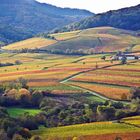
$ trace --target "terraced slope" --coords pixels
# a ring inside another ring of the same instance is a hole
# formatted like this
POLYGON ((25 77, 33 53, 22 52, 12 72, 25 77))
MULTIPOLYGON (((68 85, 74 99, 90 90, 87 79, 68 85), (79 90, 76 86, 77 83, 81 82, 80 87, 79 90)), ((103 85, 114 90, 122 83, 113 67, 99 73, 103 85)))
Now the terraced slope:
POLYGON ((76 56, 58 55, 42 53, 25 53, 21 54, 11 53, 4 53, 0 54, 1 62, 2 64, 11 63, 15 65, 10 66, 6 66, 0 67, 0 84, 11 81, 16 80, 21 77, 27 79, 29 86, 35 89, 44 90, 49 90, 53 92, 58 94, 73 93, 81 93, 81 91, 90 91, 96 93, 98 93, 98 97, 102 96, 106 98, 117 100, 130 100, 130 87, 140 87, 140 64, 139 60, 132 60, 128 61, 129 65, 120 65, 120 61, 110 62, 110 54, 106 55, 106 62, 100 58, 105 54, 82 56, 83 57, 76 56), (15 63, 17 60, 21 62, 20 66, 15 63), (98 70, 97 68, 98 65, 98 70))
POLYGON ((54 40, 51 39, 35 38, 19 42, 20 43, 15 43, 11 45, 4 47, 4 49, 11 50, 19 50, 23 48, 35 49, 36 48, 47 50, 54 53, 60 53, 69 54, 76 53, 87 54, 103 52, 108 52, 127 51, 140 51, 140 37, 137 36, 136 32, 124 30, 119 29, 110 27, 102 27, 98 28, 95 28, 83 30, 62 33, 52 34, 49 35, 55 38, 54 40))
MULTIPOLYGON (((63 39, 61 38, 62 41, 59 42, 50 46, 47 48, 45 49, 53 50, 51 49, 58 50, 62 50, 66 52, 69 50, 72 51, 82 51, 86 53, 86 51, 89 52, 106 52, 127 51, 132 51, 134 46, 134 50, 138 51, 140 50, 139 47, 136 47, 135 49, 135 46, 140 44, 140 39, 136 34, 135 32, 118 29, 110 27, 101 27, 99 28, 95 28, 84 30, 83 30, 77 34, 73 35, 72 38, 66 39, 64 38, 69 35, 68 34, 68 33, 63 33, 63 39)), ((60 35, 62 38, 62 34, 55 34, 51 36, 53 36, 59 38, 60 35)), ((71 35, 72 32, 69 33, 71 35)))

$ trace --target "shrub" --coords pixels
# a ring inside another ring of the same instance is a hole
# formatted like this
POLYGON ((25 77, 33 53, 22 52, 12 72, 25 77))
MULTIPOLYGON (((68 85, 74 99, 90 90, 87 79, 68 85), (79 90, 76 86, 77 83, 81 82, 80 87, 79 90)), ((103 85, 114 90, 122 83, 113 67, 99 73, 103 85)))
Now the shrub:
POLYGON ((21 77, 22 78, 20 78, 16 81, 21 85, 21 89, 22 88, 28 89, 29 88, 27 84, 29 82, 27 80, 21 77))
POLYGON ((126 113, 124 111, 120 110, 118 110, 115 114, 116 118, 119 119, 126 117, 126 113))
POLYGON ((39 136, 34 136, 29 140, 41 140, 43 139, 39 136))
POLYGON ((75 137, 71 140, 79 140, 78 137, 75 137))
POLYGON ((121 100, 127 100, 127 95, 126 94, 122 94, 121 96, 121 100))
POLYGON ((130 92, 132 95, 132 99, 140 98, 140 88, 131 88, 130 92))
POLYGON ((16 59, 15 64, 18 65, 22 64, 22 62, 18 60, 17 61, 16 59))
POLYGON ((12 139, 13 140, 25 140, 21 135, 17 134, 15 134, 12 139))

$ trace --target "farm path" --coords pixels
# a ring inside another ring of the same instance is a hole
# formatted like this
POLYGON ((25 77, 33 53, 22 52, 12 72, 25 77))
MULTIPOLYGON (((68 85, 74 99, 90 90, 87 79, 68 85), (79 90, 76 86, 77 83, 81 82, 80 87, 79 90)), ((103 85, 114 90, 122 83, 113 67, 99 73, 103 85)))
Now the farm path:
MULTIPOLYGON (((114 102, 118 102, 118 100, 115 100, 102 95, 98 93, 88 89, 82 87, 74 86, 76 85, 71 85, 67 83, 65 83, 72 79, 78 76, 87 72, 94 71, 101 69, 103 69, 115 66, 121 65, 123 64, 116 64, 112 65, 108 65, 97 69, 95 68, 94 68, 87 70, 79 72, 70 76, 66 78, 59 82, 73 87, 74 87, 78 89, 85 90, 83 91, 88 92, 95 96, 96 96, 104 100, 109 100, 114 102)), ((122 103, 129 104, 129 102, 125 101, 121 101, 122 103)))
POLYGON ((75 88, 82 90, 91 94, 94 96, 96 96, 104 100, 109 100, 114 102, 118 102, 118 101, 107 97, 100 94, 91 90, 81 87, 73 85, 67 83, 63 83, 63 84, 68 85, 75 88))
POLYGON ((60 83, 64 83, 80 75, 91 71, 95 71, 101 69, 103 69, 115 66, 122 65, 120 64, 113 64, 115 65, 110 65, 104 66, 100 68, 95 69, 97 68, 93 68, 79 72, 70 76, 66 78, 61 81, 60 82, 60 83))

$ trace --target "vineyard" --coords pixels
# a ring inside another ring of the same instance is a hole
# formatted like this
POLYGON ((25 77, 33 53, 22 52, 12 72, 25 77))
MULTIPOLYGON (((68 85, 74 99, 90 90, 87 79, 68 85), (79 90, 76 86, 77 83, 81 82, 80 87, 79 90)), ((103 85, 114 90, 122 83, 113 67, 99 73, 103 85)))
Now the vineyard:
POLYGON ((122 120, 123 122, 128 124, 138 126, 139 128, 140 124, 140 116, 134 116, 136 117, 131 117, 125 118, 122 120))
POLYGON ((39 48, 37 49, 51 45, 57 42, 55 40, 40 38, 32 38, 30 39, 26 39, 28 40, 18 42, 13 44, 7 45, 9 46, 4 47, 4 49, 9 50, 14 50, 29 49, 35 49, 39 48))
POLYGON ((133 139, 131 138, 139 138, 140 136, 140 132, 139 128, 132 126, 128 126, 130 125, 116 123, 108 122, 98 122, 100 123, 95 123, 76 125, 68 126, 55 128, 51 128, 49 129, 45 128, 41 128, 32 132, 35 135, 39 135, 45 139, 52 140, 56 140, 57 137, 57 140, 67 140, 68 138, 71 140, 75 137, 78 140, 93 140, 93 138, 95 139, 102 140, 104 137, 105 139, 103 140, 105 140, 109 139, 107 138, 114 139, 117 137, 122 137, 126 140, 130 140, 128 139, 126 139, 127 138, 130 137, 130 139, 131 140, 133 139))
POLYGON ((103 2, 91 0, 91 4, 85 2, 83 9, 79 9, 83 2, 79 0, 75 1, 69 0, 62 1, 56 0, 48 2, 44 0, 0 0, 0 92, 0 140, 140 140, 140 4, 131 0, 131 2, 124 1, 115 3, 111 8, 111 0, 107 0, 103 2))
MULTIPOLYGON (((127 65, 117 65, 111 66, 107 68, 100 69, 87 72, 86 72, 75 77, 71 79, 71 84, 74 85, 87 89, 91 90, 92 91, 97 92, 102 95, 113 99, 124 100, 129 100, 131 95, 130 94, 130 88, 133 87, 139 87, 140 85, 140 62, 138 61, 134 62, 130 61, 131 62, 127 65)), ((104 64, 103 67, 105 64, 104 62, 104 64)), ((109 66, 108 63, 107 65, 109 66)), ((90 61, 91 63, 91 60, 90 61)), ((102 68, 102 65, 101 66, 102 68)))
POLYGON ((32 49, 40 49, 40 48, 44 50, 55 51, 64 52, 62 53, 68 54, 72 52, 82 52, 85 54, 89 54, 103 52, 113 52, 130 50, 135 52, 140 50, 139 44, 140 46, 139 36, 135 36, 135 32, 131 32, 115 28, 109 27, 100 27, 98 28, 94 28, 82 30, 67 32, 62 33, 50 34, 45 39, 43 38, 33 38, 16 43, 3 47, 3 49, 8 50, 13 50, 32 49))
POLYGON ((51 91, 56 94, 63 94, 84 93, 86 89, 97 93, 110 99, 121 100, 129 100, 131 96, 130 91, 130 87, 136 87, 140 86, 140 71, 139 67, 140 65, 139 61, 131 61, 126 65, 120 65, 120 61, 114 61, 113 64, 110 60, 111 55, 106 53, 106 60, 102 60, 101 57, 104 55, 99 55, 77 56, 73 56, 69 57, 64 55, 38 54, 31 53, 23 54, 8 54, 4 53, 0 54, 2 62, 5 63, 9 62, 13 63, 18 60, 22 61, 20 65, 16 65, 4 67, 0 67, 0 76, 1 78, 0 83, 4 83, 16 80, 21 77, 27 79, 29 86, 34 89, 41 90, 47 90, 51 91), (65 85, 63 81, 67 83, 65 85))
MULTIPOLYGON (((120 61, 116 61, 112 62, 110 59, 112 55, 110 54, 103 55, 103 54, 96 55, 74 56, 57 55, 53 54, 29 53, 22 53, 18 54, 14 53, 9 54, 5 53, 0 54, 2 64, 12 63, 14 65, 8 66, 0 66, 0 82, 3 86, 11 82, 16 82, 21 77, 27 80, 27 83, 30 88, 38 93, 45 91, 49 91, 55 98, 64 104, 67 102, 73 102, 73 100, 77 100, 77 102, 83 102, 83 104, 92 103, 105 104, 107 99, 114 103, 120 102, 128 104, 131 102, 127 102, 131 99, 131 87, 140 87, 140 64, 139 60, 132 60, 127 62, 129 63, 122 65, 120 61), (106 56, 106 60, 101 59, 104 56, 106 56), (18 61, 19 63, 15 63, 18 61)), ((47 128, 41 127, 37 130, 31 131, 32 135, 40 135, 43 139, 54 140, 73 140, 73 138, 80 140, 91 140, 96 139, 101 140, 104 138, 105 140, 112 139, 114 140, 116 137, 120 137, 126 140, 131 140, 134 138, 140 138, 140 131, 138 127, 136 127, 140 125, 138 116, 133 118, 127 118, 120 120, 121 123, 109 122, 99 122, 86 124, 56 127, 51 128, 47 128)), ((12 108, 8 108, 8 112, 12 118, 17 117, 27 112, 33 116, 41 112, 35 108, 30 109, 14 107, 12 108)), ((131 106, 135 109, 135 105, 131 106)))
POLYGON ((83 82, 69 82, 69 84, 80 87, 86 89, 90 90, 97 93, 107 97, 111 99, 122 100, 129 100, 130 96, 131 96, 130 91, 130 89, 128 88, 121 87, 117 86, 113 86, 100 84, 95 84, 83 82))

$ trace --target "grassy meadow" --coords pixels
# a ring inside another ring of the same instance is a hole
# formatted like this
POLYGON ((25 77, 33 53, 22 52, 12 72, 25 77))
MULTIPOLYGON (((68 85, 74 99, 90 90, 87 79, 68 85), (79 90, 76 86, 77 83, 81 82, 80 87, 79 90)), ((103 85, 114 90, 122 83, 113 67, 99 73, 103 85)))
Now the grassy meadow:
POLYGON ((35 115, 39 114, 41 111, 38 109, 30 109, 22 108, 18 108, 14 107, 16 108, 13 107, 11 108, 7 108, 7 110, 10 116, 15 118, 19 116, 24 114, 25 113, 29 113, 29 114, 34 116, 35 115))

